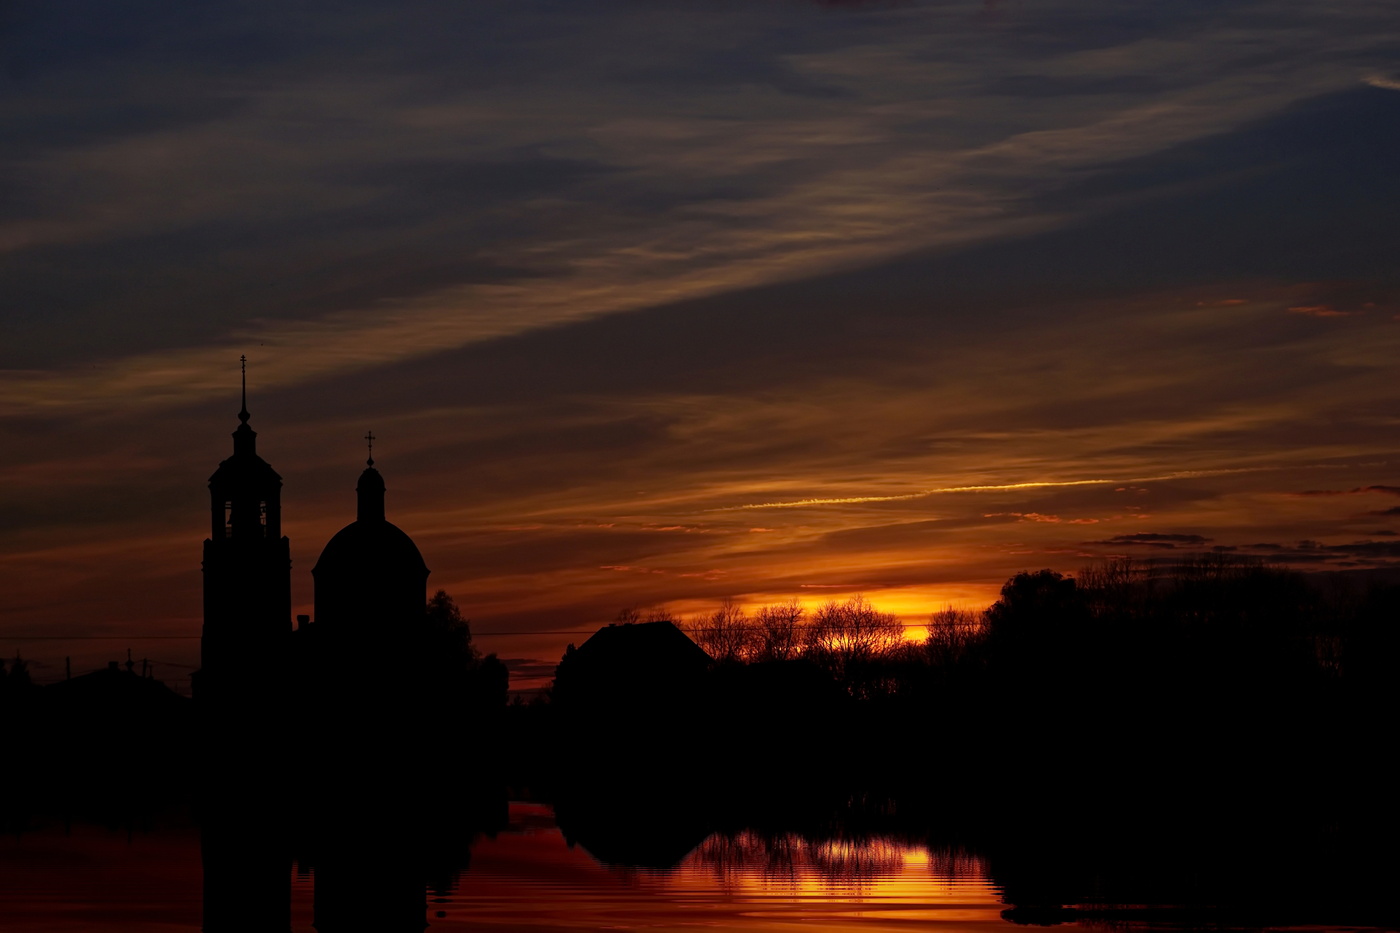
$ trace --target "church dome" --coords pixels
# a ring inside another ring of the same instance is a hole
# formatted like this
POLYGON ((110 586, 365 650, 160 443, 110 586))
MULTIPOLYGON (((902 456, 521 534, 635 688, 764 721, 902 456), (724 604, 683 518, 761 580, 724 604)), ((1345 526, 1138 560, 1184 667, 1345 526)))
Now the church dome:
POLYGON ((429 572, 418 548, 409 535, 387 520, 363 521, 356 520, 337 532, 325 546, 312 573, 345 572, 374 575, 410 571, 426 576, 429 572))
POLYGON ((417 546, 406 533, 384 518, 385 481, 372 464, 362 473, 356 489, 358 502, 357 519, 336 533, 325 546, 313 570, 316 624, 348 629, 368 629, 386 625, 392 626, 421 617, 425 607, 428 569, 417 546))

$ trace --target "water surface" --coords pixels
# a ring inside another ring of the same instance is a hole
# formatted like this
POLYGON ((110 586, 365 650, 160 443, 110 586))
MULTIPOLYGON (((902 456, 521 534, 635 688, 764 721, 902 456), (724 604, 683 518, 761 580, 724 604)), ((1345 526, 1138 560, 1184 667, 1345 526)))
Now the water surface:
MULTIPOLYGON (((981 854, 919 844, 887 836, 813 838, 792 833, 712 833, 671 868, 644 868, 605 864, 561 832, 549 807, 536 803, 511 803, 504 827, 473 842, 465 868, 446 869, 428 887, 404 882, 396 861, 370 857, 388 870, 361 874, 360 879, 382 878, 399 921, 364 928, 366 933, 420 930, 425 917, 431 931, 684 930, 790 931, 799 928, 838 931, 958 931, 1027 929, 1005 920, 1006 895, 981 854)), ((52 823, 0 837, 0 928, 15 933, 198 931, 206 927, 200 835, 192 819, 171 817, 140 829, 52 823)), ((270 898, 265 923, 241 924, 239 930, 310 933, 321 910, 319 933, 358 930, 356 909, 385 895, 353 886, 324 884, 317 904, 317 866, 287 856, 285 895, 270 898)), ((1099 904, 1082 913, 1042 913, 1031 920, 1064 920, 1059 929, 1303 929, 1303 925, 1286 921, 1240 922, 1171 904, 1099 904)), ((1331 929, 1311 920, 1308 929, 1331 929)))
MULTIPOLYGON (((999 917, 1004 906, 976 856, 931 851, 888 839, 812 842, 793 835, 764 838, 750 832, 711 836, 673 869, 644 869, 602 865, 582 845, 571 845, 558 829, 548 806, 519 802, 510 806, 508 827, 473 844, 469 867, 442 889, 424 892, 431 930, 691 930, 702 927, 742 930, 787 930, 800 923, 831 930, 879 930, 1012 928, 999 917)), ((0 839, 0 911, 6 931, 65 933, 72 931, 198 931, 202 925, 202 872, 199 834, 189 822, 174 821, 139 831, 83 825, 48 825, 0 839)), ((292 931, 312 931, 316 870, 289 862, 292 931)))

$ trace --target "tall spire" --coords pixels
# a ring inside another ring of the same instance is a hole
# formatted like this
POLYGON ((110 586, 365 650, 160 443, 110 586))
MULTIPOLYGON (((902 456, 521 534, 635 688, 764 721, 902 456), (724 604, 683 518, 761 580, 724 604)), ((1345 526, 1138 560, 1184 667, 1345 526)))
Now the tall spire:
POLYGON ((366 462, 368 466, 372 467, 374 463, 372 454, 373 450, 373 444, 374 436, 370 430, 365 437, 368 447, 368 457, 366 462))
POLYGON ((242 391, 241 394, 241 409, 238 416, 241 423, 246 424, 250 416, 247 409, 246 398, 246 355, 240 355, 242 391))
POLYGON ((256 433, 248 423, 250 415, 247 409, 246 374, 246 355, 240 355, 241 375, 241 408, 238 416, 240 424, 233 434, 235 454, 255 454, 255 443, 256 433))

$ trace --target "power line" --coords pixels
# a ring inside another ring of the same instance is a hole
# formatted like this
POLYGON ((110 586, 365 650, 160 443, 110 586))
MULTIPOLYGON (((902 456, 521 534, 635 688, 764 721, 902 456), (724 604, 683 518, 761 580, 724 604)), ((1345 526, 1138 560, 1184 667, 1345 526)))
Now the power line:
POLYGON ((486 631, 480 632, 472 630, 472 637, 485 636, 515 636, 592 634, 596 632, 596 628, 588 629, 562 630, 543 630, 499 632, 486 631))
MULTIPOLYGON (((202 635, 151 635, 135 634, 113 635, 8 635, 0 634, 0 641, 71 641, 128 640, 132 641, 155 640, 187 640, 200 639, 202 635)), ((504 637, 511 636, 593 634, 597 628, 560 630, 494 631, 472 632, 473 637, 482 636, 504 637)))
POLYGON ((136 635, 127 634, 123 635, 0 635, 0 640, 11 641, 69 641, 128 640, 132 641, 141 640, 186 640, 202 638, 200 635, 136 635))
MULTIPOLYGON (((155 635, 135 634, 113 635, 10 635, 0 634, 0 641, 104 641, 189 640, 200 639, 202 635, 155 635)), ((511 631, 472 631, 472 637, 512 637, 574 635, 590 635, 596 632, 598 628, 584 629, 511 631)), ((905 623, 900 626, 905 629, 928 627, 923 623, 905 623)))

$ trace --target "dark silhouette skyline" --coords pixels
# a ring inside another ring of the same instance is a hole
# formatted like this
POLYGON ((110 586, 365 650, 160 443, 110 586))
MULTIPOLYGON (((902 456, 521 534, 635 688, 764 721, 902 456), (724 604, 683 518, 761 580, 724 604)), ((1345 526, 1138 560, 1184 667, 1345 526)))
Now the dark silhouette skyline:
MULTIPOLYGON (((861 597, 829 601, 810 613, 794 602, 748 613, 732 601, 683 626, 663 612, 626 611, 561 657, 551 689, 532 702, 507 705, 509 675, 497 658, 480 655, 461 609, 444 591, 427 597, 428 569, 412 538, 386 520, 384 479, 370 457, 356 487, 357 517, 328 542, 314 572, 320 616, 290 621, 288 538, 282 535, 281 478, 258 454, 245 399, 230 455, 211 476, 204 657, 192 701, 175 695, 131 661, 39 689, 17 659, 5 671, 0 714, 37 756, 13 769, 5 796, 15 826, 42 812, 143 813, 182 801, 195 806, 203 832, 205 929, 281 928, 289 909, 291 865, 313 870, 318 930, 421 930, 428 922, 428 891, 448 887, 469 862, 470 840, 497 827, 512 792, 548 800, 566 837, 609 866, 670 870, 716 832, 784 838, 886 830, 987 852, 1013 921, 1038 923, 1115 913, 1085 880, 1097 857, 1089 847, 1059 866, 1046 842, 1077 834, 1111 841, 1136 867, 1121 873, 1121 892, 1153 891, 1154 844, 1180 845, 1182 826, 1218 833, 1264 858, 1283 833, 1317 841, 1333 830, 1356 842, 1400 825, 1382 764, 1400 667, 1395 587, 1323 591, 1302 574, 1229 553, 1184 554, 1168 562, 1106 562, 1072 577, 1048 569, 1014 575, 985 614, 945 610, 931 617, 925 642, 906 641, 899 620, 861 597), (117 773, 91 771, 89 759, 124 760, 130 734, 176 749, 194 765, 176 780, 154 759, 133 759, 117 773), (1345 791, 1347 800, 1314 813, 1297 802, 1332 800, 1345 791), (959 814, 975 803, 981 822, 959 814)), ((1199 889, 1171 895, 1196 906, 1220 896, 1252 916, 1279 888, 1259 875, 1224 895, 1225 860, 1199 889)), ((1327 895, 1289 902, 1312 918, 1334 915, 1327 895)), ((1385 907, 1362 898, 1350 916, 1373 917, 1385 907)))
POLYGON ((0 556, 11 596, 0 618, 1 657, 20 649, 40 683, 99 667, 126 649, 161 661, 168 682, 200 665, 189 627, 203 584, 175 555, 190 534, 195 477, 228 454, 211 430, 230 399, 231 355, 250 354, 260 450, 287 482, 294 613, 316 614, 309 569, 345 514, 361 434, 375 426, 396 521, 427 549, 434 582, 473 609, 483 642, 539 686, 564 648, 629 605, 699 606, 866 597, 909 623, 946 604, 981 609, 1013 573, 1200 542, 1320 571, 1396 566, 1394 435, 1397 286, 1390 208, 1397 129, 1392 7, 1356 4, 1324 16, 1260 1, 1129 14, 1106 0, 1000 9, 995 18, 936 4, 691 5, 667 10, 674 29, 617 0, 537 18, 518 7, 411 10, 389 31, 362 0, 321 46, 289 44, 279 12, 264 0, 237 0, 192 20, 113 15, 94 0, 74 0, 96 33, 74 33, 41 15, 16 21, 5 57, 23 87, 4 151, 24 198, 0 203, 3 386, 0 403, 0 556), (357 84, 404 78, 414 90, 356 109, 357 84), (476 113, 472 132, 423 114, 476 113), (565 18, 557 47, 537 41, 557 14, 565 18), (501 81, 500 54, 521 70, 501 81), (305 116, 290 124, 273 99, 305 116))

